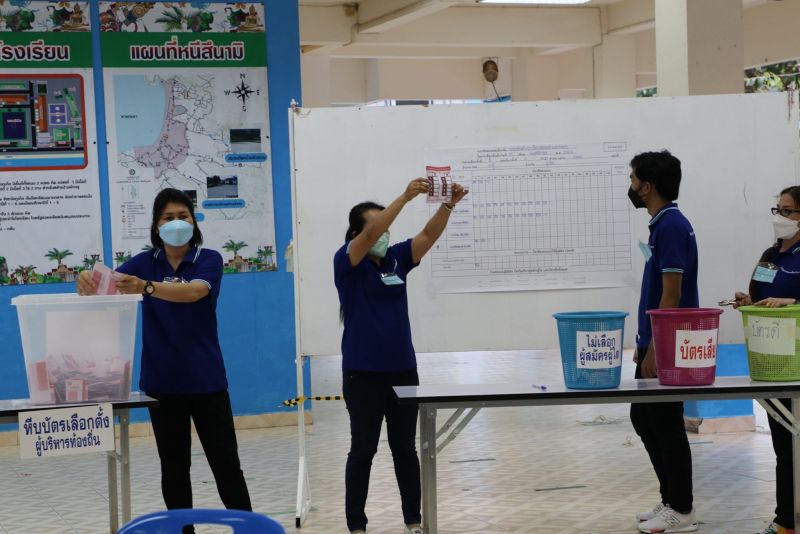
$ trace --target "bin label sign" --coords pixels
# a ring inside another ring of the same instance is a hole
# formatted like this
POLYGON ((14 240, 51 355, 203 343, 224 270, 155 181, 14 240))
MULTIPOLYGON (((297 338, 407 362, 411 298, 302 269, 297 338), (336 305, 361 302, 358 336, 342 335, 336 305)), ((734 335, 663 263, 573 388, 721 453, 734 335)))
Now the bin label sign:
POLYGON ((716 366, 717 344, 718 329, 712 329, 710 330, 677 330, 675 341, 675 367, 680 368, 704 368, 716 366))
POLYGON ((795 355, 796 337, 796 320, 792 318, 759 317, 751 315, 747 317, 747 324, 745 328, 745 333, 750 351, 770 355, 791 356, 795 355))
POLYGON ((74 406, 64 408, 19 412, 19 449, 21 458, 42 458, 94 452, 115 450, 115 440, 112 403, 74 406))
POLYGON ((620 367, 622 363, 622 330, 613 330, 609 331, 577 331, 576 353, 578 369, 606 369, 620 367))

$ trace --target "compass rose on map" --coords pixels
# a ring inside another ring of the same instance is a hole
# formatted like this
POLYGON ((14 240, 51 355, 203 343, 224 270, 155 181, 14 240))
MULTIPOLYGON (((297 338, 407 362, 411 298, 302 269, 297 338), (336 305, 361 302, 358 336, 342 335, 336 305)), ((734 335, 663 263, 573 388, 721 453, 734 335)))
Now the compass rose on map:
POLYGON ((260 89, 253 89, 245 80, 246 74, 242 73, 240 76, 240 83, 231 91, 224 91, 228 95, 232 94, 242 102, 242 111, 247 111, 246 105, 249 98, 254 94, 259 97, 260 93, 260 89))

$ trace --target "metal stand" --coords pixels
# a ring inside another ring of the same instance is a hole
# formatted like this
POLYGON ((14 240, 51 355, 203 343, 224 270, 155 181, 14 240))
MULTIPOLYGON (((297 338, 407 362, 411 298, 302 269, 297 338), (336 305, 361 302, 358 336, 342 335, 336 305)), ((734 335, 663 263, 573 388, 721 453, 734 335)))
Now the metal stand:
POLYGON ((420 404, 420 434, 422 474, 422 529, 427 534, 436 533, 438 528, 437 519, 436 472, 436 463, 437 449, 436 440, 437 436, 436 427, 436 409, 423 404, 420 404))
MULTIPOLYGON (((310 484, 307 459, 306 446, 305 417, 305 401, 297 402, 298 426, 298 445, 299 453, 296 506, 296 520, 295 524, 296 528, 301 528, 310 513, 312 500, 311 502, 310 484)), ((298 397, 302 397, 304 393, 302 386, 302 375, 303 363, 307 357, 302 355, 298 367, 298 397)))
POLYGON ((126 408, 118 408, 113 415, 119 418, 119 445, 118 449, 115 441, 115 450, 107 452, 108 482, 110 529, 111 534, 115 534, 120 527, 120 515, 122 526, 131 520, 130 447, 129 439, 130 411, 126 408), (121 477, 118 478, 118 463, 120 467, 121 477), (121 498, 121 515, 120 512, 120 496, 121 498))

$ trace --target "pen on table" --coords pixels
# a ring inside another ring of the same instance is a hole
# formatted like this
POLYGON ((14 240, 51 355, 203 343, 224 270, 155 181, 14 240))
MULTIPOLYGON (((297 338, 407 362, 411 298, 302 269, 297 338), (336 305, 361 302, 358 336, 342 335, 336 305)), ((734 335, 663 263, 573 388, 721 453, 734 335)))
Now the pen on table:
POLYGON ((547 391, 547 387, 548 386, 544 385, 533 384, 533 388, 536 389, 538 389, 542 391, 547 391))

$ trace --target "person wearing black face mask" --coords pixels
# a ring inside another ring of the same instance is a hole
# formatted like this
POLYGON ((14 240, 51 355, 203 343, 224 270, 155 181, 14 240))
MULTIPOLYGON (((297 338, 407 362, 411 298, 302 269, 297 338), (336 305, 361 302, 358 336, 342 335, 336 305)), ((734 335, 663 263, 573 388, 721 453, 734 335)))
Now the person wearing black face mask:
MULTIPOLYGON (((697 282, 698 257, 695 235, 689 222, 674 203, 678 196, 681 177, 680 161, 667 151, 639 153, 631 162, 631 186, 627 195, 636 209, 646 208, 651 218, 649 222, 650 235, 648 243, 640 243, 645 262, 639 306, 636 361, 636 378, 657 378, 657 369, 648 310, 662 308, 695 307, 699 305, 697 282)), ((693 532, 698 528, 693 507, 691 454, 684 426, 682 402, 668 403, 632 403, 630 417, 635 430, 641 438, 660 483, 661 500, 653 509, 637 514, 639 530, 646 533, 666 533, 693 532)))
MULTIPOLYGON (((646 204, 640 195, 641 186, 645 183, 641 183, 638 190, 634 190, 632 184, 628 191, 628 196, 633 206, 637 209, 646 208, 646 204)), ((633 175, 631 175, 631 179, 633 182, 633 175)))

